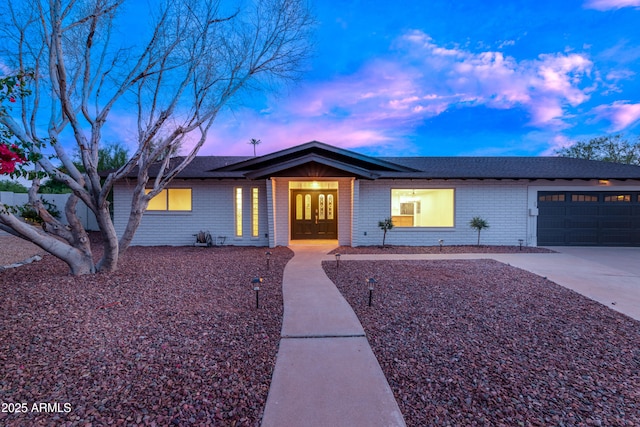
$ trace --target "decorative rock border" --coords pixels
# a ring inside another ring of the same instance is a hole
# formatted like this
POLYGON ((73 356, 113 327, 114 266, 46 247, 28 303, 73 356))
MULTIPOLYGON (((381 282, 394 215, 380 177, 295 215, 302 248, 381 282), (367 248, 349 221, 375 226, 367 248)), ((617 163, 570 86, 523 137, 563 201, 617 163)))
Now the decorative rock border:
POLYGON ((24 265, 29 264, 33 262, 42 260, 42 256, 38 255, 36 255, 22 261, 11 264, 4 266, 0 266, 0 272, 11 268, 17 268, 24 265))

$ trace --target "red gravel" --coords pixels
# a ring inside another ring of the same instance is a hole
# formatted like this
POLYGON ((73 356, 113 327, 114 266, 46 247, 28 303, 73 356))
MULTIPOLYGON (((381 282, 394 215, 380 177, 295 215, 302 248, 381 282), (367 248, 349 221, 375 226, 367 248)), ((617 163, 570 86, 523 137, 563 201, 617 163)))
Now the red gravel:
POLYGON ((543 278, 491 260, 458 260, 454 261, 398 261, 388 262, 356 261, 342 262, 337 273, 334 262, 325 262, 323 267, 353 307, 365 328, 370 343, 394 392, 408 426, 640 426, 640 323, 543 278), (367 306, 366 277, 375 277, 378 282, 371 307, 367 306))
POLYGON ((282 269, 293 253, 285 248, 272 249, 271 268, 266 270, 264 248, 132 247, 117 273, 78 277, 69 276, 67 266, 51 256, 45 256, 42 261, 0 273, 0 402, 0 425, 82 425, 259 425, 268 391, 280 336, 282 313, 282 269), (249 282, 256 274, 265 277, 260 294, 260 310, 255 310, 255 295, 249 282), (33 404, 50 403, 49 407, 34 406, 49 413, 36 413, 33 404), (8 414, 22 408, 28 413, 8 414))
POLYGON ((554 251, 546 248, 538 247, 501 246, 479 245, 481 246, 469 245, 445 245, 441 248, 438 246, 405 246, 387 245, 385 246, 362 246, 356 247, 346 246, 342 246, 330 252, 330 254, 340 253, 341 254, 441 254, 480 253, 553 253, 554 251))

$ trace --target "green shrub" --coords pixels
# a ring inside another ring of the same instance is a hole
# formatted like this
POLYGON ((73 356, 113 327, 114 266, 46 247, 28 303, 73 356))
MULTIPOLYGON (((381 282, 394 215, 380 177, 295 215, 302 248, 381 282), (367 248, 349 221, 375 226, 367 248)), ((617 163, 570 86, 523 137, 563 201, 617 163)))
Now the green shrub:
POLYGON ((18 182, 14 181, 4 180, 0 180, 0 191, 3 191, 17 193, 27 193, 28 189, 23 185, 18 182))
MULTIPOLYGON (((31 204, 27 203, 17 208, 18 214, 23 218, 28 221, 33 222, 40 224, 44 221, 43 220, 33 207, 31 204)), ((57 209, 55 205, 43 199, 42 201, 44 206, 51 215, 52 217, 60 219, 61 215, 60 211, 57 209)))
POLYGON ((392 229, 394 226, 393 222, 391 217, 388 217, 383 220, 378 222, 378 226, 382 231, 383 229, 383 240, 382 245, 384 248, 385 244, 387 231, 392 229))
POLYGON ((488 222, 484 219, 480 217, 477 216, 472 218, 469 224, 471 228, 475 229, 476 230, 478 234, 477 244, 479 247, 480 243, 480 234, 483 229, 485 229, 489 228, 489 226, 488 222))

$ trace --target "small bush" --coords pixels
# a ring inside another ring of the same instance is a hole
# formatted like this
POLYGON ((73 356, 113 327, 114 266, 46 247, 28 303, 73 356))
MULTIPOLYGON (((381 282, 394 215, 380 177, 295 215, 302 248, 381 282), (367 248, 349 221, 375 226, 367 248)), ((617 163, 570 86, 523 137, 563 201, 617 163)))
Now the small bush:
POLYGON ((480 246, 480 234, 483 229, 485 229, 489 228, 489 226, 488 222, 484 219, 480 217, 477 216, 472 218, 469 224, 471 228, 477 230, 478 236, 477 242, 477 246, 480 246))
POLYGON ((385 244, 387 231, 392 229, 394 226, 393 222, 391 217, 388 217, 383 220, 378 222, 378 226, 382 231, 383 229, 383 240, 382 245, 384 248, 385 244))
MULTIPOLYGON (((23 218, 28 221, 33 222, 40 224, 44 221, 43 220, 33 207, 28 203, 17 208, 18 214, 23 218)), ((51 215, 52 216, 59 219, 61 215, 60 211, 56 207, 55 205, 43 199, 42 201, 44 206, 51 215)))

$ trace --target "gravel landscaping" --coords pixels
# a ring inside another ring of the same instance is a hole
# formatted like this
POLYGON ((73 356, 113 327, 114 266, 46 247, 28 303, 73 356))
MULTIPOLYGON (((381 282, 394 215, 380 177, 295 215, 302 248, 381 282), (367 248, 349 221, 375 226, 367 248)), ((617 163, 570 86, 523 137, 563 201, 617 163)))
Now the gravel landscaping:
POLYGON ((267 272, 264 248, 212 247, 132 247, 116 273, 77 277, 70 276, 66 265, 48 254, 39 262, 0 272, 0 363, 2 370, 0 381, 0 426, 45 425, 66 426, 113 425, 234 425, 259 426, 270 383, 280 336, 282 313, 282 269, 293 253, 286 248, 271 249, 271 267, 267 272), (255 294, 249 281, 258 274, 265 278, 260 293, 260 309, 255 309, 255 294))
POLYGON ((491 260, 449 260, 445 261, 344 261, 337 272, 335 262, 323 262, 324 269, 350 303, 364 326, 370 343, 382 367, 409 426, 640 426, 640 323, 543 278, 491 260), (364 280, 369 277, 377 278, 372 307, 367 306, 368 291, 364 280))
POLYGON ((22 262, 37 255, 40 256, 44 255, 45 251, 35 245, 17 237, 5 234, 0 236, 0 271, 2 271, 4 266, 8 266, 17 263, 22 262))

